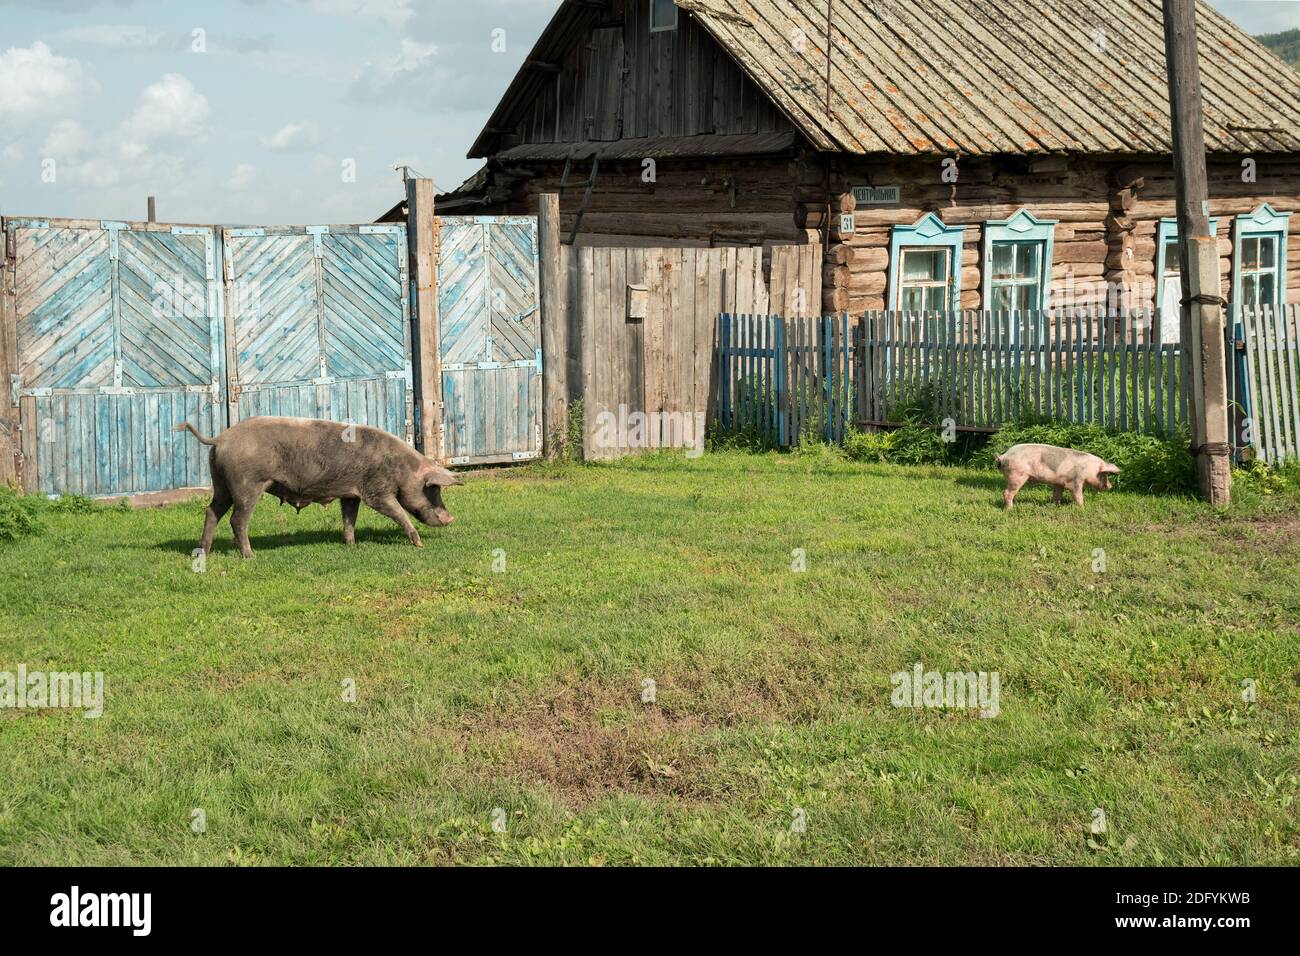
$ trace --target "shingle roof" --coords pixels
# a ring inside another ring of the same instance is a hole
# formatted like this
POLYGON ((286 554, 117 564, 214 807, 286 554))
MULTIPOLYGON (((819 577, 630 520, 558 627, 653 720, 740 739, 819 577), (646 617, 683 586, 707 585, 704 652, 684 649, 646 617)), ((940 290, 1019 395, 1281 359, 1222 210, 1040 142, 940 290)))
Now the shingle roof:
MULTIPOLYGON (((826 112, 826 0, 674 0, 697 19, 817 148, 855 153, 1034 153, 1038 152, 1171 153, 1161 0, 835 0, 831 0, 831 112, 826 112)), ((1206 150, 1229 152, 1300 152, 1300 75, 1202 1, 1197 6, 1206 150)))

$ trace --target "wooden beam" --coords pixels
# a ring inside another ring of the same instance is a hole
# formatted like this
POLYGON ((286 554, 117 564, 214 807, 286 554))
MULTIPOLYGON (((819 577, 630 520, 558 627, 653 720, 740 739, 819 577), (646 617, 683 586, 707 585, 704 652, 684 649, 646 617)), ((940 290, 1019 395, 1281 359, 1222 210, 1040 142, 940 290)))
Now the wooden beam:
POLYGON ((598 174, 599 164, 599 154, 593 156, 593 162, 583 198, 577 211, 568 245, 573 245, 579 232, 582 220, 590 201, 594 185, 598 174))
MULTIPOLYGON (((0 233, 0 373, 4 376, 0 383, 0 408, 4 409, 0 417, 0 484, 17 485, 22 475, 20 464, 22 460, 21 422, 18 405, 11 401, 12 382, 19 369, 17 348, 15 300, 12 291, 15 285, 12 260, 8 254, 9 246, 6 233, 0 233)), ((35 461, 30 463, 30 470, 35 473, 35 461)), ((5 227, 0 219, 0 230, 5 227)), ((32 422, 30 428, 38 427, 32 422)))
POLYGON ((1203 113, 1197 49, 1195 0, 1163 0, 1164 28, 1175 174, 1180 266, 1185 285, 1180 313, 1184 366, 1190 374, 1192 451, 1196 458, 1199 483, 1204 497, 1218 507, 1230 503, 1230 446, 1228 441, 1224 312, 1216 240, 1210 236, 1208 190, 1203 127, 1203 113))
POLYGON ((544 455, 554 458, 561 449, 567 433, 567 404, 568 396, 567 367, 569 350, 566 300, 567 280, 566 254, 569 249, 561 244, 560 203, 559 193, 540 194, 538 223, 539 235, 540 327, 543 370, 543 427, 544 455))
POLYGON ((437 307, 438 230, 434 207, 433 185, 430 179, 411 179, 407 181, 408 231, 408 249, 410 260, 410 274, 415 284, 415 334, 412 338, 413 363, 417 389, 415 398, 419 415, 418 446, 425 455, 436 460, 444 459, 442 416, 443 397, 441 384, 440 331, 437 307))

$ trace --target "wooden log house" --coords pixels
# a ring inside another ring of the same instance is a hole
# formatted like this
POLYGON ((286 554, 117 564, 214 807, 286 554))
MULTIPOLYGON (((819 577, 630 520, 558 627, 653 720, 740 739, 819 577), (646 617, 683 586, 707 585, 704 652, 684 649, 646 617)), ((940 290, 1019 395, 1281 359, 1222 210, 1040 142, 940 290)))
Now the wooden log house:
MULTIPOLYGON (((904 308, 1041 308, 1078 305, 1177 310, 1177 231, 1160 0, 771 0, 564 0, 468 154, 486 161, 480 173, 438 202, 446 214, 536 212, 538 193, 560 192, 564 240, 589 245, 709 245, 819 242, 824 245, 823 308, 828 311, 904 308)), ((1300 303, 1300 241, 1287 242, 1293 214, 1300 211, 1300 76, 1203 1, 1197 7, 1211 202, 1230 302, 1300 303)))

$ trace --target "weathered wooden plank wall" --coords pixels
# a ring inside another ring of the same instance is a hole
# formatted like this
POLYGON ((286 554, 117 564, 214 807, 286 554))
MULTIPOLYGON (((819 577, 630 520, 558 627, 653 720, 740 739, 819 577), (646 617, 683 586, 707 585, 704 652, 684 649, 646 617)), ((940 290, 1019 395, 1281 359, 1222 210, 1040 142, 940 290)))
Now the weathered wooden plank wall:
POLYGON ((572 42, 551 62, 525 65, 536 74, 536 92, 518 124, 510 144, 590 141, 659 136, 756 133, 791 129, 787 119, 729 57, 724 56, 696 22, 682 11, 677 30, 650 33, 648 3, 643 0, 612 0, 603 19, 594 20, 579 42, 572 42))
POLYGON ((713 412, 717 317, 724 312, 766 313, 770 311, 796 316, 816 315, 820 296, 821 258, 819 245, 698 249, 588 247, 569 249, 571 346, 581 357, 581 374, 570 378, 570 397, 582 400, 585 419, 584 457, 611 458, 645 448, 680 447, 702 439, 702 427, 713 412), (645 286, 645 316, 639 319, 630 316, 628 287, 645 286))

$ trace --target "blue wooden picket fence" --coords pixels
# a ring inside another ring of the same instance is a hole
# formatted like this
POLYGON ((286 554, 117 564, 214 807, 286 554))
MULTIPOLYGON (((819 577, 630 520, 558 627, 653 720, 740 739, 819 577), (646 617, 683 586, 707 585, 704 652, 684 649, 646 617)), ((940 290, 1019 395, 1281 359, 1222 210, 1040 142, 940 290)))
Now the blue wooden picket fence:
POLYGON ((772 447, 790 447, 806 436, 838 443, 849 427, 897 426, 921 407, 930 423, 950 420, 958 431, 994 431, 1005 422, 1036 418, 1095 423, 1121 429, 1170 433, 1187 425, 1189 397, 1184 355, 1177 342, 1177 330, 1164 330, 1158 315, 1137 311, 1119 315, 1072 309, 1053 312, 870 312, 854 317, 844 314, 791 320, 776 316, 719 316, 718 426, 722 432, 749 434, 772 447))
POLYGON ((790 447, 806 436, 832 442, 841 441, 853 421, 852 362, 852 324, 848 315, 795 318, 723 314, 718 319, 718 422, 723 433, 746 434, 763 443, 777 447, 790 447))

